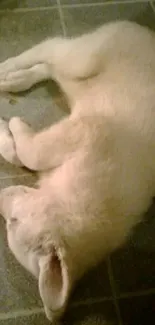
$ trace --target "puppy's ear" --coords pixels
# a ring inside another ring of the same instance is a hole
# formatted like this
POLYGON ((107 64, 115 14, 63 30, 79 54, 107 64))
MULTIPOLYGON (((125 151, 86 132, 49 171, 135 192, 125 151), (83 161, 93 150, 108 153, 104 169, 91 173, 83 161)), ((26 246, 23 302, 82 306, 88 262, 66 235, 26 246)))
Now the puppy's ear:
POLYGON ((62 259, 58 254, 55 248, 53 248, 52 253, 46 256, 41 257, 39 264, 40 269, 39 280, 39 287, 40 295, 42 299, 44 307, 45 312, 47 317, 50 321, 54 321, 55 318, 59 318, 63 312, 66 304, 69 293, 69 280, 67 267, 62 259))

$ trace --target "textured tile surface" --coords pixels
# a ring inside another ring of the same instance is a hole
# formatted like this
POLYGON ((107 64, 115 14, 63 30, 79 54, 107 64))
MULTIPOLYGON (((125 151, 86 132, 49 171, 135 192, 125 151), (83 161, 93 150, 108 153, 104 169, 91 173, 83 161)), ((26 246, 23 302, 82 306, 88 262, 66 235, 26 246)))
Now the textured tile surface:
MULTIPOLYGON (((111 320, 113 325, 117 324, 115 310, 114 306, 112 302, 103 302, 101 303, 95 304, 88 306, 80 306, 75 308, 71 308, 67 311, 61 324, 64 325, 85 325, 88 318, 88 314, 93 320, 92 325, 100 324, 105 325, 106 325, 104 321, 107 320, 111 320), (96 319, 101 321, 101 323, 96 323, 96 319)), ((0 324, 3 325, 28 325, 26 324, 33 325, 46 325, 51 324, 45 317, 44 315, 40 313, 40 314, 28 316, 29 317, 20 317, 12 319, 2 320, 0 318, 0 324)))
POLYGON ((148 3, 139 3, 141 2, 133 3, 127 3, 123 3, 103 6, 90 6, 89 9, 86 7, 77 7, 63 8, 63 12, 67 30, 67 35, 75 35, 80 34, 84 31, 88 31, 95 27, 99 26, 102 24, 113 20, 122 19, 122 20, 127 19, 131 20, 138 21, 142 24, 147 25, 151 27, 155 27, 155 21, 153 11, 148 3))
POLYGON ((22 12, 18 13, 6 12, 0 13, 0 44, 1 48, 0 55, 0 60, 2 60, 13 55, 16 55, 35 44, 45 39, 45 38, 54 36, 57 34, 61 35, 61 27, 59 18, 59 14, 57 9, 49 10, 48 9, 43 11, 22 12))
POLYGON ((10 319, 0 319, 0 324, 3 325, 50 325, 51 323, 45 318, 44 314, 38 313, 40 314, 33 314, 29 316, 21 317, 17 317, 10 319))

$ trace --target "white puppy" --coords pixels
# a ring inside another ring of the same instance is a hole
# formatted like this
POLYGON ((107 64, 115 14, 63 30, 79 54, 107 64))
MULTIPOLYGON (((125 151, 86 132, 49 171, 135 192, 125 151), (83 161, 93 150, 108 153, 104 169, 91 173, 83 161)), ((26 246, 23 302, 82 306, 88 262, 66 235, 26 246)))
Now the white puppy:
POLYGON ((0 193, 0 211, 6 220, 9 247, 20 262, 38 278, 39 290, 47 317, 53 322, 61 316, 64 311, 71 291, 76 282, 86 271, 97 263, 107 254, 122 244, 134 226, 141 221, 143 213, 147 210, 155 193, 155 33, 132 22, 116 22, 107 24, 93 32, 73 39, 56 38, 47 40, 20 55, 0 64, 0 91, 16 91, 28 89, 34 84, 42 80, 53 78, 60 86, 67 97, 71 112, 70 116, 40 133, 35 133, 31 128, 18 118, 12 118, 8 124, 1 119, 0 128, 1 135, 0 144, 0 152, 4 158, 10 162, 23 165, 35 171, 41 171, 38 188, 30 188, 22 186, 15 186, 4 189, 0 193))

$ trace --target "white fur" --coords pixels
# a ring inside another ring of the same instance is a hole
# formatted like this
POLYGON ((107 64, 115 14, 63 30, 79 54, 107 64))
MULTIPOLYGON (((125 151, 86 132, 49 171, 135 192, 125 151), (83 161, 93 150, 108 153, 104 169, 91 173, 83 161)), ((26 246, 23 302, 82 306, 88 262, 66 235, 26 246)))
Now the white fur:
MULTIPOLYGON (((141 221, 143 214, 147 209, 155 192, 155 33, 134 23, 126 22, 116 22, 105 25, 94 32, 72 39, 55 38, 47 40, 20 55, 0 64, 0 91, 15 91, 27 89, 37 82, 45 79, 52 78, 59 84, 66 95, 71 109, 71 115, 49 128, 39 133, 35 133, 32 129, 18 118, 11 118, 8 127, 13 137, 13 155, 25 166, 35 171, 41 171, 38 188, 34 189, 21 186, 12 187, 2 190, 0 194, 0 211, 7 222, 7 232, 9 246, 19 261, 38 278, 39 288, 47 317, 53 322, 61 316, 65 309, 69 295, 79 277, 90 268, 101 260, 107 254, 122 244, 134 226, 141 221)), ((0 151, 6 160, 11 161, 10 152, 4 154, 4 143, 0 141, 0 151)), ((8 134, 2 130, 1 139, 8 134)))

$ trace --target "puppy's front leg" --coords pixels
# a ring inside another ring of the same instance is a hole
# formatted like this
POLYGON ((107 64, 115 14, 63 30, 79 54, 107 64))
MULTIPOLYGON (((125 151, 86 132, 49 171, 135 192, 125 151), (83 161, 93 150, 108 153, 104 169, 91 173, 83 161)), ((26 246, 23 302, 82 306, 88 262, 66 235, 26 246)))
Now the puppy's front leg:
POLYGON ((64 91, 72 97, 72 90, 67 86, 68 80, 76 84, 78 80, 85 80, 93 76, 97 75, 100 71, 101 60, 103 56, 102 47, 101 47, 104 39, 101 32, 95 31, 94 33, 86 34, 81 37, 73 38, 56 37, 45 41, 37 45, 17 56, 9 59, 0 64, 0 91, 10 91, 14 92, 28 89, 34 84, 40 81, 51 78, 58 82, 64 91))
POLYGON ((33 85, 50 77, 49 72, 49 68, 48 61, 46 57, 48 50, 48 44, 49 40, 35 46, 19 55, 15 57, 10 58, 0 64, 0 91, 9 91, 14 92, 26 90, 30 88, 33 85))
POLYGON ((60 74, 56 72, 60 70, 64 71, 64 66, 69 65, 69 71, 70 69, 70 61, 67 65, 66 58, 67 54, 65 49, 68 49, 68 45, 71 42, 60 37, 56 37, 45 41, 37 45, 15 57, 10 58, 0 64, 0 91, 5 91, 16 92, 25 90, 29 89, 33 85, 44 80, 55 77, 55 75, 60 74), (62 66, 63 61, 63 68, 62 66))

